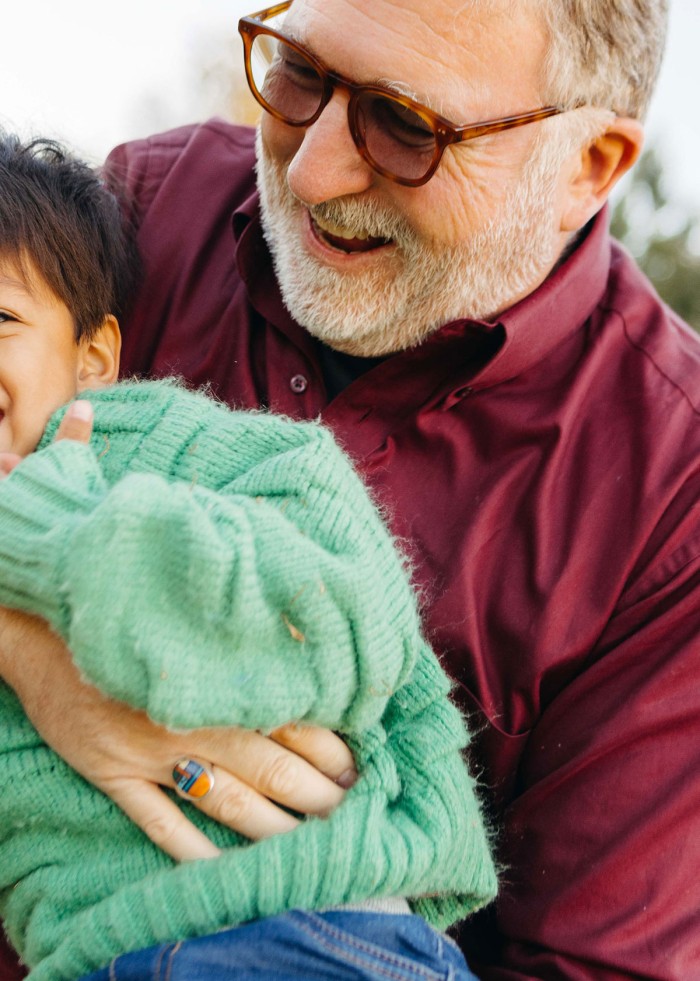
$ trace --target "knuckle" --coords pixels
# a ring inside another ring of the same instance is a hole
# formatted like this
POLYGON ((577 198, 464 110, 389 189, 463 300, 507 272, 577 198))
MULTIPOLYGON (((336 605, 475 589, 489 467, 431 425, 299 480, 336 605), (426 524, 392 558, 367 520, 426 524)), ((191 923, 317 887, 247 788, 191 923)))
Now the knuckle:
POLYGON ((228 825, 240 825, 250 818, 251 812, 251 795, 243 788, 236 787, 227 789, 216 802, 213 808, 213 814, 218 821, 228 825))
POLYGON ((88 424, 80 420, 71 418, 65 420, 59 429, 56 435, 56 441, 66 440, 83 442, 89 439, 91 428, 88 424))
POLYGON ((75 431, 75 426, 73 420, 68 417, 65 417, 60 425, 56 434, 56 440, 66 439, 70 439, 75 431))
POLYGON ((266 792, 275 799, 286 798, 292 795, 299 781, 298 767, 294 758, 287 755, 280 755, 270 763, 265 773, 264 781, 266 792))
POLYGON ((177 821, 165 815, 159 815, 147 819, 143 822, 142 829, 147 836, 156 844, 161 847, 168 845, 175 839, 177 831, 177 821))
POLYGON ((277 739, 286 746, 303 748, 312 740, 314 730, 309 726, 295 723, 286 725, 277 730, 273 733, 273 737, 277 739))

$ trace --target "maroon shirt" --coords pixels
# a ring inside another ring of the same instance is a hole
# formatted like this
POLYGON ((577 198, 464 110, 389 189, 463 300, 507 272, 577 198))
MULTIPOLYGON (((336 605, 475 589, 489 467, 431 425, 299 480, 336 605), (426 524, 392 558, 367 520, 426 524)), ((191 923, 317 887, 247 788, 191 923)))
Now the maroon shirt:
POLYGON ((626 254, 608 236, 605 214, 598 217, 577 249, 540 289, 491 324, 460 321, 447 325, 418 349, 393 356, 368 370, 328 405, 315 342, 291 320, 282 304, 258 221, 251 132, 211 123, 117 149, 111 169, 133 195, 147 277, 133 317, 125 327, 124 370, 149 374, 180 373, 238 407, 265 405, 298 418, 321 417, 332 427, 381 502, 412 560, 424 600, 427 633, 458 686, 456 694, 477 732, 473 754, 498 831, 497 850, 504 867, 501 897, 491 911, 466 922, 460 939, 479 975, 485 979, 638 977, 681 979, 700 977, 700 710, 699 571, 700 343, 661 302, 626 254))

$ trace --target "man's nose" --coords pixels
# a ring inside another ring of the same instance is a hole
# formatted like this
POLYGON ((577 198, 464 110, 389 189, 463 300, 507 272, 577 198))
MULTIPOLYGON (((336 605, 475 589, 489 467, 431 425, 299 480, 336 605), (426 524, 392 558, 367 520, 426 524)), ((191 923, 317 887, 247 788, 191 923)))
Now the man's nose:
POLYGON ((360 155, 349 130, 347 109, 349 96, 342 92, 336 92, 317 120, 305 130, 303 139, 289 166, 287 174, 288 184, 295 196, 310 206, 335 198, 361 193, 372 185, 375 175, 373 171, 360 155))

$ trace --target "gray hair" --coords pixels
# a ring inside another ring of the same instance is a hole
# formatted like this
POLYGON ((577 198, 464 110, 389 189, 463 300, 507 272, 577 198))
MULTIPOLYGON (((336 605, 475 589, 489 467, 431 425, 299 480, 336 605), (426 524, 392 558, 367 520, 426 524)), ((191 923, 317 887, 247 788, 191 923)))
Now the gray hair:
POLYGON ((533 6, 542 14, 550 36, 550 45, 544 75, 546 98, 553 103, 570 106, 582 101, 589 105, 614 111, 617 115, 644 119, 661 64, 665 41, 668 17, 668 0, 534 0, 533 6))

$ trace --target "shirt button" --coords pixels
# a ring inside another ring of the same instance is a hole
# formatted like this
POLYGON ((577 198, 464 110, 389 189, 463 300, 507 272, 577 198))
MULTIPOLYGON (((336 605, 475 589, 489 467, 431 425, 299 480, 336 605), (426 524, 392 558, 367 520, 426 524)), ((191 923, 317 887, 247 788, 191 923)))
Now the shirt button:
POLYGON ((295 374, 290 381, 290 389, 296 394, 302 394, 308 389, 308 382, 305 376, 301 374, 295 374))

